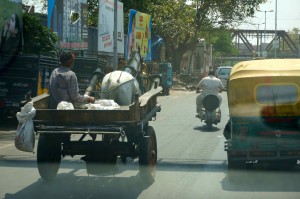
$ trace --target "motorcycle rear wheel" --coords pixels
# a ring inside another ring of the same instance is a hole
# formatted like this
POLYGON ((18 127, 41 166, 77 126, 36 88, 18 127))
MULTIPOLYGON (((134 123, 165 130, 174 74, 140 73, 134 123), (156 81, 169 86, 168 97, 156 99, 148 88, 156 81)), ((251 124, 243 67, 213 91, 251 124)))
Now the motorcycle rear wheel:
POLYGON ((211 129, 213 124, 211 122, 207 122, 206 124, 209 129, 211 129))

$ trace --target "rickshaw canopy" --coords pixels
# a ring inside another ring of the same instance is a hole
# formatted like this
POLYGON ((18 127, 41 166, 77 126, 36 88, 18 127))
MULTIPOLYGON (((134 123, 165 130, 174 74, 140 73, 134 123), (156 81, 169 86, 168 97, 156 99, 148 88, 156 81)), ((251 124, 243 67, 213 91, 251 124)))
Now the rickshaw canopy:
POLYGON ((230 116, 246 117, 261 116, 300 116, 300 105, 299 101, 300 97, 300 59, 267 59, 263 60, 255 60, 239 62, 232 69, 228 82, 228 103, 230 116))

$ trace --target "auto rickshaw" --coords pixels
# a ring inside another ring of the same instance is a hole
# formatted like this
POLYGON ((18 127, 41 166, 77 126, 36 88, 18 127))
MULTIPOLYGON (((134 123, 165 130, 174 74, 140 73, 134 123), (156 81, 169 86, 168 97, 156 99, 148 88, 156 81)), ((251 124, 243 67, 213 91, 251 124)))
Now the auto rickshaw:
POLYGON ((224 131, 224 135, 227 140, 225 143, 225 151, 227 151, 228 164, 228 168, 243 168, 248 163, 254 163, 261 162, 277 166, 280 165, 292 167, 295 166, 300 158, 300 59, 267 59, 263 60, 258 60, 244 61, 237 64, 232 68, 228 82, 228 92, 229 120, 224 131))

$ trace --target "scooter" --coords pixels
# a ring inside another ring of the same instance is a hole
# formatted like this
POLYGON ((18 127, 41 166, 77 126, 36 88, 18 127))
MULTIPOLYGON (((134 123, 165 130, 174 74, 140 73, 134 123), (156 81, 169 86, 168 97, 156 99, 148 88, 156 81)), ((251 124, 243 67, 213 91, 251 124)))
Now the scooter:
POLYGON ((204 119, 204 121, 208 127, 208 128, 212 128, 212 125, 215 124, 215 125, 219 123, 221 119, 221 111, 219 106, 220 102, 220 101, 217 95, 211 94, 209 94, 204 97, 202 102, 203 108, 202 112, 205 114, 201 115, 198 115, 202 122, 204 119))

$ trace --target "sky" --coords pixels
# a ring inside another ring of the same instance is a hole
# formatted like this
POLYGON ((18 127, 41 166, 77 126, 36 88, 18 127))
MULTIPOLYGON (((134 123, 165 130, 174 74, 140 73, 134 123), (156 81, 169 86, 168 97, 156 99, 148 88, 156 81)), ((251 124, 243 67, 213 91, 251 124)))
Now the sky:
POLYGON ((35 6, 35 12, 39 12, 38 13, 42 12, 42 4, 40 3, 35 3, 34 0, 23 0, 23 3, 27 4, 25 5, 30 5, 31 7, 31 5, 35 6))
MULTIPOLYGON (((300 30, 300 0, 277 0, 277 30, 283 30, 288 31, 293 29, 294 28, 299 28, 300 30)), ((265 28, 268 30, 275 30, 275 8, 276 0, 269 0, 265 3, 260 5, 259 9, 263 11, 270 11, 272 10, 274 12, 266 12, 266 22, 265 21, 265 12, 256 12, 254 18, 248 18, 246 19, 247 23, 244 23, 238 26, 239 29, 258 29, 258 25, 260 30, 262 30, 265 28), (266 23, 266 28, 265 26, 264 22, 265 23, 266 23)), ((36 5, 36 10, 39 10, 39 5, 36 5)), ((32 0, 27 1, 32 2, 32 0)))
MULTIPOLYGON (((277 0, 277 30, 283 30, 288 31, 294 29, 292 28, 296 28, 300 29, 300 0, 277 0)), ((239 29, 258 29, 258 25, 260 30, 264 30, 265 26, 265 13, 264 11, 269 11, 273 10, 273 12, 266 12, 266 29, 269 30, 275 30, 275 20, 276 0, 269 0, 265 3, 260 5, 259 9, 263 11, 264 12, 256 12, 255 17, 244 20, 251 23, 244 23, 239 26, 239 29)))

